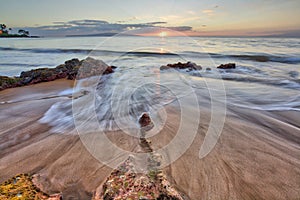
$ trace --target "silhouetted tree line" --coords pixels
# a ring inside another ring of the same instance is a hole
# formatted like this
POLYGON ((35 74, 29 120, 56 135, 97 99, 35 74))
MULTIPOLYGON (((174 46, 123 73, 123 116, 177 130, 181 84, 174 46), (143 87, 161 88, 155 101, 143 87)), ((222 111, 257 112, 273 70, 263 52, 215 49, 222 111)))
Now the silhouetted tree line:
MULTIPOLYGON (((6 28, 8 27, 4 24, 0 24, 0 28, 1 32, 0 36, 2 34, 10 35, 9 34, 9 32, 13 30, 10 28, 6 28)), ((19 29, 18 32, 19 35, 24 36, 29 36, 29 31, 21 29, 19 29)))

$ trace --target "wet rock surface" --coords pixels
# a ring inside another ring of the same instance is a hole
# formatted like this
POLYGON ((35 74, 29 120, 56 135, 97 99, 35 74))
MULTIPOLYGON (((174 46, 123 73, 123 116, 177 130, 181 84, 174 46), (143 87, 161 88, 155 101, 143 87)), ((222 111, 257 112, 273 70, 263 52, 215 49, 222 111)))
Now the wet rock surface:
POLYGON ((226 64, 222 64, 217 67, 219 69, 235 69, 236 68, 236 64, 234 63, 230 63, 226 64))
POLYGON ((96 200, 114 200, 133 199, 131 200, 139 199, 156 200, 154 199, 163 200, 183 200, 180 194, 171 184, 163 173, 159 168, 161 164, 161 155, 154 153, 150 145, 150 141, 145 138, 145 132, 147 132, 143 128, 152 124, 151 118, 148 113, 143 113, 139 120, 141 128, 140 141, 140 146, 145 153, 148 153, 149 156, 147 162, 147 173, 137 173, 135 169, 134 162, 134 158, 130 157, 116 169, 112 171, 112 172, 103 185, 100 189, 95 192, 93 199, 96 200))
POLYGON ((141 127, 144 127, 150 125, 151 121, 151 119, 148 113, 144 113, 144 115, 143 113, 139 120, 139 125, 140 123, 141 127))
MULTIPOLYGON (((187 71, 202 70, 202 67, 199 65, 195 63, 191 62, 183 63, 179 62, 177 63, 164 65, 160 67, 160 70, 177 69, 186 69, 187 71)), ((236 68, 236 64, 234 63, 228 63, 226 64, 222 64, 217 67, 219 69, 232 69, 236 68)), ((206 71, 210 71, 212 70, 209 66, 208 68, 207 66, 206 71)))
POLYGON ((160 69, 161 70, 174 69, 181 69, 196 70, 201 70, 202 68, 201 66, 196 64, 192 62, 183 63, 179 62, 178 63, 172 64, 168 64, 165 66, 161 66, 160 69))
POLYGON ((92 76, 109 74, 114 72, 115 66, 110 66, 106 65, 103 61, 94 59, 90 57, 80 61, 79 59, 75 58, 67 61, 63 64, 60 65, 55 68, 41 68, 28 71, 22 72, 19 77, 14 77, 0 76, 0 90, 16 87, 34 84, 42 82, 46 82, 51 81, 58 79, 65 78, 72 80, 84 78, 92 76))

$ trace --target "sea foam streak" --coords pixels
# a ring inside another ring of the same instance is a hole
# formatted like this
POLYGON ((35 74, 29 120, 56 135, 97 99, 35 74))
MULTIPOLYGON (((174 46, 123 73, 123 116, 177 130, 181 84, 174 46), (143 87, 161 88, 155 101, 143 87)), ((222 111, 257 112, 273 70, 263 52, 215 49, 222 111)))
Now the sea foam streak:
MULTIPOLYGON (((110 75, 104 75, 100 77, 92 77, 84 79, 78 81, 73 92, 73 103, 71 100, 57 103, 52 106, 46 113, 40 122, 49 124, 53 126, 53 132, 65 132, 74 128, 73 115, 84 120, 88 119, 91 116, 85 116, 86 111, 89 110, 96 113, 98 119, 98 123, 102 130, 111 130, 128 129, 132 135, 138 134, 139 127, 138 120, 141 115, 145 112, 149 113, 154 123, 154 131, 159 130, 163 125, 166 119, 164 109, 164 105, 172 103, 178 99, 189 94, 191 91, 184 88, 189 87, 183 76, 178 73, 164 73, 160 74, 159 69, 145 68, 130 70, 123 70, 122 68, 110 75)), ((70 94, 70 89, 60 94, 70 94)))

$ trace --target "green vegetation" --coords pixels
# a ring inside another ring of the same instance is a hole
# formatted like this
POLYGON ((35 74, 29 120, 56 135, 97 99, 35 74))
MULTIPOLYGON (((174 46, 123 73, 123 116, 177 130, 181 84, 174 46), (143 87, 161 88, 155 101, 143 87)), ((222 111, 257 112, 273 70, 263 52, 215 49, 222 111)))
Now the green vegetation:
POLYGON ((14 77, 0 76, 0 90, 7 88, 14 87, 16 87, 18 83, 21 79, 18 77, 14 77))
POLYGON ((13 30, 10 28, 6 28, 8 27, 4 24, 0 24, 0 37, 30 37, 29 35, 29 31, 25 30, 22 29, 18 30, 18 34, 13 34, 9 33, 13 30))
POLYGON ((26 174, 20 174, 0 184, 0 199, 3 200, 10 200, 8 199, 15 200, 30 200, 28 199, 39 200, 48 199, 48 195, 42 192, 33 184, 31 175, 26 174))

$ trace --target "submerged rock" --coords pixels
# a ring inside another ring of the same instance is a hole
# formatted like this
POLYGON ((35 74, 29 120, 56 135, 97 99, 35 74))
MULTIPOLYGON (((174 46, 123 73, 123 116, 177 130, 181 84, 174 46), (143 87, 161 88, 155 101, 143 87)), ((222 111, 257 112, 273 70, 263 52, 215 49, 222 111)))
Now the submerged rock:
POLYGON ((196 64, 192 62, 183 63, 179 62, 174 64, 169 64, 166 66, 162 66, 161 65, 160 70, 164 70, 172 68, 175 69, 181 69, 196 70, 201 70, 202 68, 201 66, 196 64))
POLYGON ((236 68, 236 64, 234 63, 230 63, 226 64, 222 64, 216 68, 223 69, 232 69, 236 68))
POLYGON ((66 78, 71 80, 84 78, 92 76, 109 74, 114 72, 115 66, 110 66, 106 65, 103 61, 97 60, 90 57, 80 61, 75 58, 67 61, 63 64, 60 65, 55 68, 43 68, 35 69, 28 71, 22 72, 19 77, 12 77, 0 76, 0 90, 4 89, 9 88, 45 82, 52 81, 57 79, 66 78))

